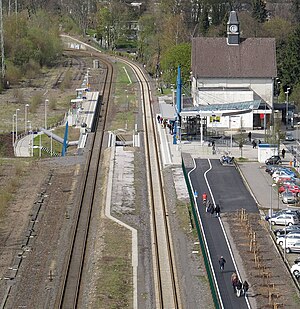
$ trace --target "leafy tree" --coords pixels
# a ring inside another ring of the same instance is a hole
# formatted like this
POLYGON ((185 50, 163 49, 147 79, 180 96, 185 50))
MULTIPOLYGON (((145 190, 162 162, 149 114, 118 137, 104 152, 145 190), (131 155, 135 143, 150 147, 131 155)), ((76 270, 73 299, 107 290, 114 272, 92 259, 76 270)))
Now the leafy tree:
POLYGON ((293 89, 293 85, 300 83, 300 56, 299 52, 300 48, 300 24, 295 29, 289 36, 287 42, 281 44, 277 54, 277 58, 278 68, 280 79, 283 86, 289 87, 293 89))
POLYGON ((258 21, 258 22, 263 23, 267 20, 268 14, 268 13, 266 9, 266 3, 262 0, 253 0, 252 3, 252 17, 258 21))
POLYGON ((208 31, 209 27, 209 22, 208 7, 204 6, 206 7, 203 7, 203 10, 200 17, 200 32, 204 35, 206 35, 208 31))
POLYGON ((163 78, 166 83, 170 83, 175 84, 177 76, 177 69, 179 65, 181 68, 182 81, 184 82, 189 80, 190 76, 191 64, 191 43, 183 43, 172 47, 165 52, 162 57, 161 62, 161 67, 163 71, 163 78))
POLYGON ((297 23, 299 23, 300 21, 300 0, 293 0, 292 2, 291 13, 292 13, 294 17, 294 21, 297 23))

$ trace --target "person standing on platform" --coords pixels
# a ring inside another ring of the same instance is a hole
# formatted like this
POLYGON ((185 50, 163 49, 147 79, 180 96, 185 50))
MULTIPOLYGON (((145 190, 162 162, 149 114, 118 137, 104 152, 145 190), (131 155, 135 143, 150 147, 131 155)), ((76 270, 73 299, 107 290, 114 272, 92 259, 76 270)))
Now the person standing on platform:
POLYGON ((249 142, 251 142, 252 133, 250 132, 249 131, 248 136, 249 142))

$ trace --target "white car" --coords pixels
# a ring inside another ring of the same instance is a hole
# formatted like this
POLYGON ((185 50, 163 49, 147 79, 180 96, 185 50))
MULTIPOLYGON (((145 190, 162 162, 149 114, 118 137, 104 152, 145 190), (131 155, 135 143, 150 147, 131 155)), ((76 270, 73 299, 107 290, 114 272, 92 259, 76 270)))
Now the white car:
POLYGON ((290 233, 285 236, 281 236, 276 239, 277 244, 278 244, 284 248, 285 248, 289 247, 293 245, 297 242, 300 241, 300 234, 298 233, 290 233))
POLYGON ((291 268, 291 270, 290 268, 292 274, 298 279, 300 276, 300 264, 298 263, 296 264, 294 264, 291 268))
POLYGON ((300 251, 300 239, 298 240, 293 244, 289 245, 286 242, 285 246, 283 243, 282 247, 286 252, 287 253, 299 253, 300 251))
POLYGON ((272 225, 288 225, 288 226, 292 225, 299 224, 299 220, 297 216, 292 214, 291 214, 284 213, 277 216, 273 216, 268 220, 270 221, 272 225))

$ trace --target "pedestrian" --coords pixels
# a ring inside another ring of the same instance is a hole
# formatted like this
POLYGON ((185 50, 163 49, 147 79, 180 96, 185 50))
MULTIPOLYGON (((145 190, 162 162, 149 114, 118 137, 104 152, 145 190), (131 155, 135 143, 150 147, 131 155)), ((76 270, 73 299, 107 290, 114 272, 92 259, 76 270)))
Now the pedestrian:
POLYGON ((219 260, 219 262, 220 270, 223 271, 224 269, 224 268, 226 261, 222 255, 219 260))
POLYGON ((216 154, 216 149, 214 144, 212 147, 212 153, 213 155, 216 154))
POLYGON ((243 293, 245 296, 249 288, 249 285, 247 281, 245 280, 243 283, 242 287, 243 291, 243 293))
POLYGON ((205 191, 202 195, 203 204, 205 202, 206 204, 207 198, 207 194, 205 191))
POLYGON ((296 165, 297 161, 296 156, 294 156, 293 161, 294 167, 296 167, 297 163, 296 165))
POLYGON ((211 216, 213 216, 213 215, 215 211, 214 205, 212 205, 210 209, 211 216))
POLYGON ((212 203, 208 200, 206 204, 206 212, 210 212, 211 204, 212 203))
POLYGON ((284 160, 286 151, 283 147, 281 154, 282 152, 282 157, 284 160))
POLYGON ((261 144, 262 143, 260 139, 258 140, 258 144, 261 144))
POLYGON ((160 123, 160 115, 157 116, 158 123, 160 123))
POLYGON ((215 211, 216 213, 216 217, 220 217, 220 210, 221 212, 219 204, 216 204, 215 211))
POLYGON ((240 297, 242 292, 242 284, 240 280, 238 278, 237 280, 236 287, 236 291, 237 297, 240 297))
POLYGON ((249 142, 251 142, 252 133, 250 132, 249 131, 248 136, 249 142))
POLYGON ((231 276, 231 281, 234 292, 235 294, 236 292, 236 286, 238 279, 236 272, 235 274, 234 272, 231 276))
POLYGON ((255 140, 252 141, 253 149, 256 148, 257 144, 255 140))

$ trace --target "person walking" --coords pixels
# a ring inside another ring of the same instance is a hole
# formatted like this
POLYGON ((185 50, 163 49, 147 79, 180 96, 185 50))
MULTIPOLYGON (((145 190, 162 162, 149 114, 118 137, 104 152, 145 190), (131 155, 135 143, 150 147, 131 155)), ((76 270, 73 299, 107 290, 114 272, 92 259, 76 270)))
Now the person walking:
POLYGON ((236 291, 236 287, 238 279, 236 272, 235 274, 234 272, 231 276, 231 283, 235 294, 237 290, 236 291))
POLYGON ((246 294, 249 289, 249 285, 247 281, 245 280, 242 285, 243 294, 246 296, 246 294))
POLYGON ((212 217, 215 211, 215 209, 214 205, 211 205, 210 211, 211 215, 211 217, 212 217))
POLYGON ((216 204, 215 211, 216 213, 216 217, 220 217, 220 210, 221 212, 219 204, 216 204))
POLYGON ((283 147, 281 154, 282 152, 282 157, 284 160, 286 151, 283 147))
POLYGON ((211 211, 210 210, 212 206, 211 202, 208 200, 206 204, 206 211, 207 213, 211 211))
POLYGON ((240 280, 238 278, 237 280, 236 287, 236 291, 237 297, 240 297, 242 292, 242 284, 240 280))
POLYGON ((223 272, 224 268, 226 261, 222 255, 219 259, 219 264, 221 272, 222 270, 223 272))

